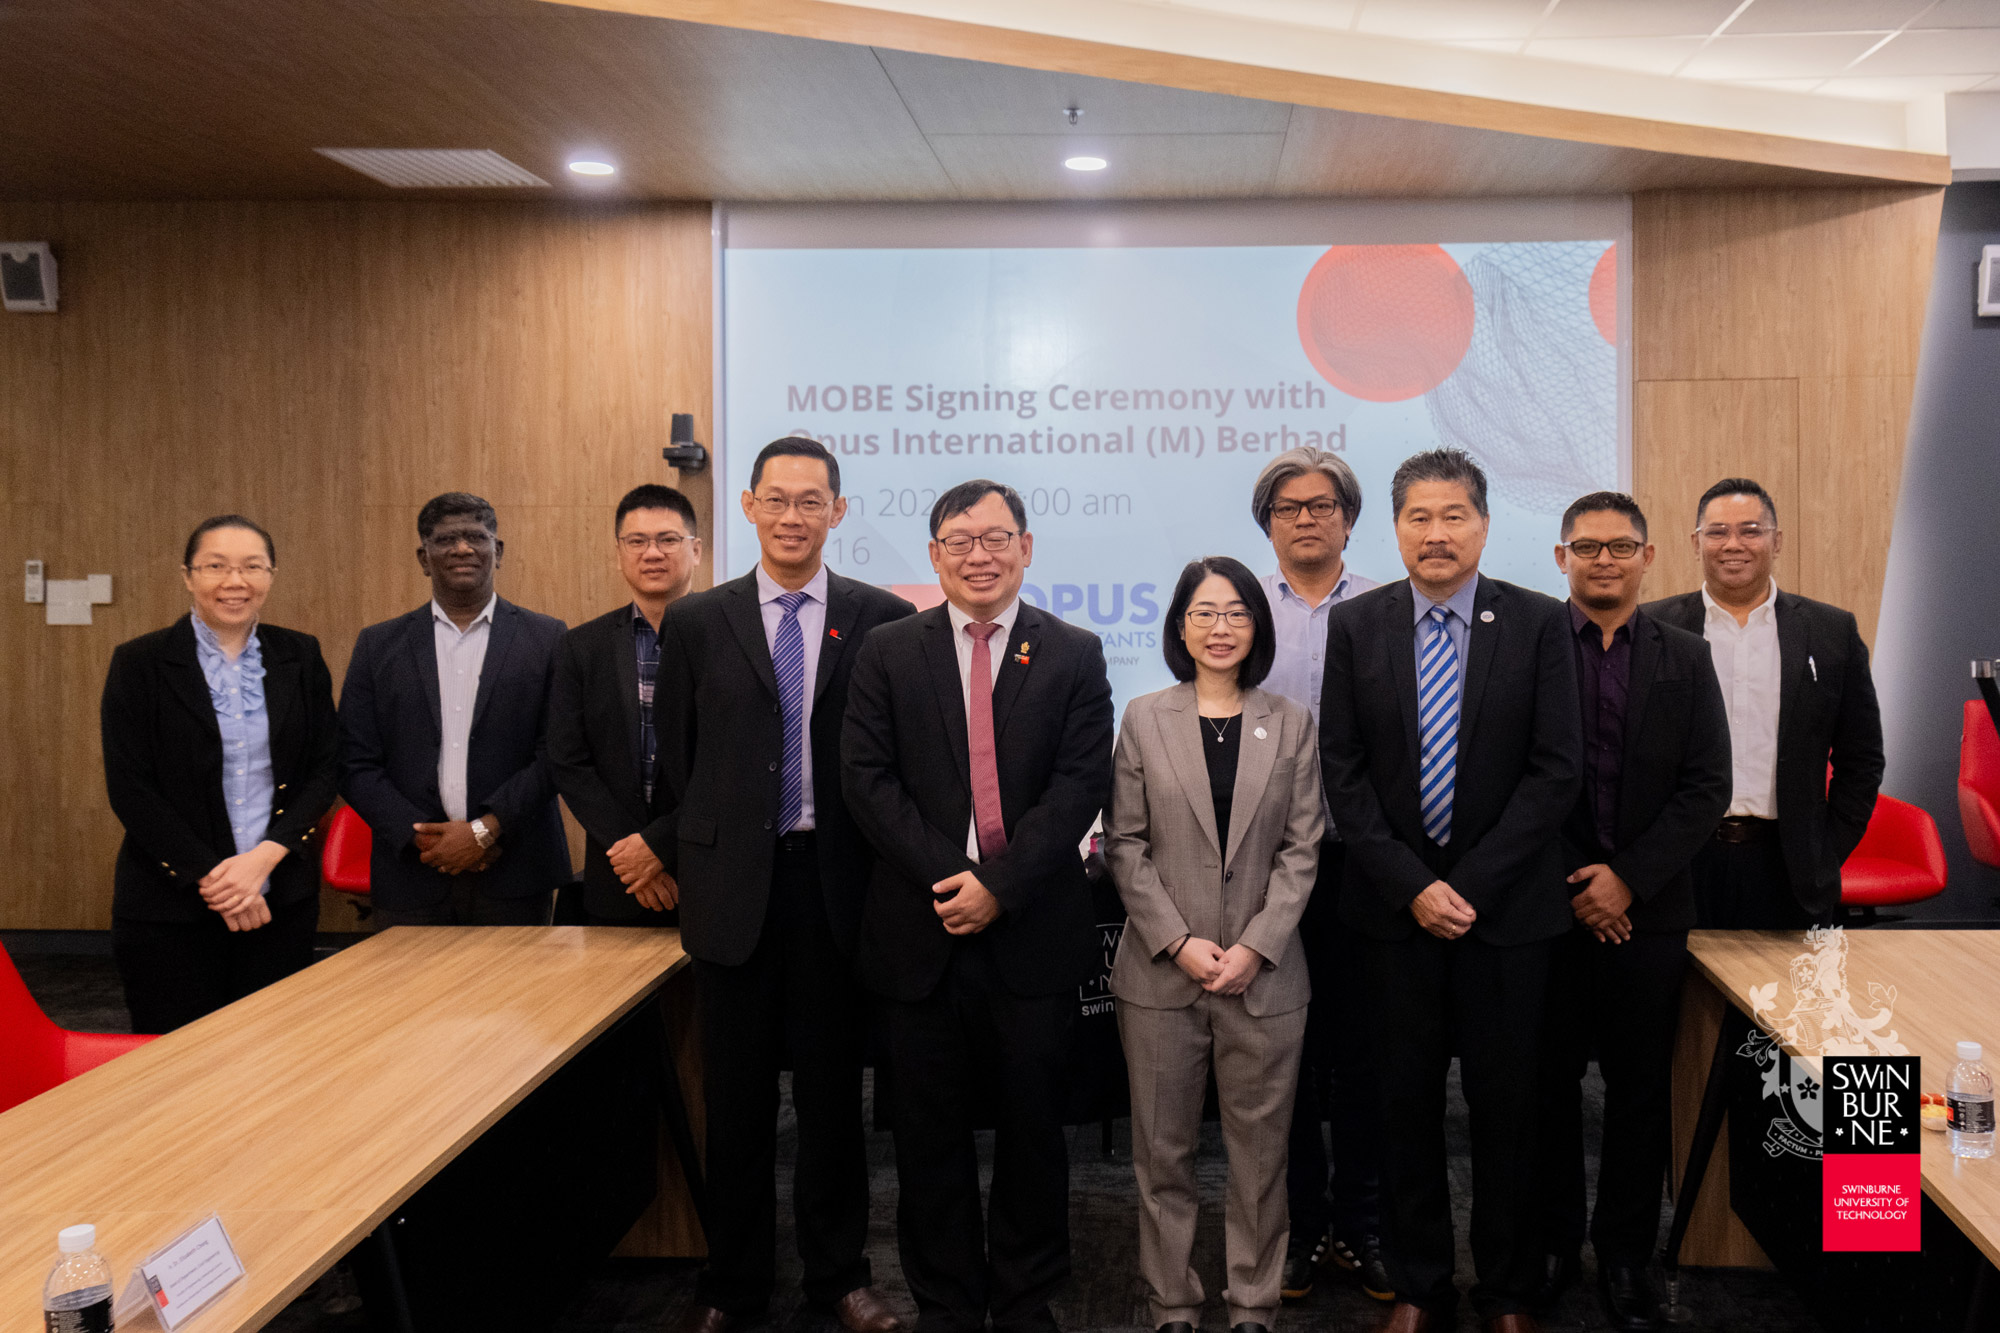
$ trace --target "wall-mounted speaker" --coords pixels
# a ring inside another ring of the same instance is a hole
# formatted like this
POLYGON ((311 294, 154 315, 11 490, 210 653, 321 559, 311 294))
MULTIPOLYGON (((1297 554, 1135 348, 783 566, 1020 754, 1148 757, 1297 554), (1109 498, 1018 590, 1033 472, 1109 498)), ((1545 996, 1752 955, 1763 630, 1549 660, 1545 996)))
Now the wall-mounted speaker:
POLYGON ((58 309, 57 263, 47 242, 0 242, 0 302, 8 312, 54 312, 58 309))
POLYGON ((1981 259, 1978 269, 1976 300, 1976 313, 1980 316, 2000 316, 2000 245, 1987 245, 1982 248, 1981 259))

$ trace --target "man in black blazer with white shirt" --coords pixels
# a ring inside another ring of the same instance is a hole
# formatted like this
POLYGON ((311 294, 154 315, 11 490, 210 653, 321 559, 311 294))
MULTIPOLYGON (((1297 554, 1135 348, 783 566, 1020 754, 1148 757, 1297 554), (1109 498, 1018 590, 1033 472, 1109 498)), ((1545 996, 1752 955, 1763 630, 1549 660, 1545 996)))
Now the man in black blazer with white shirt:
POLYGON ((925 1333, 1045 1333, 1055 1327, 1048 1300, 1069 1273, 1067 1155, 1061 1120, 1061 1073, 1079 985, 1102 961, 1079 845, 1109 797, 1113 708, 1100 638, 1019 599, 1033 544, 1019 493, 979 479, 947 489, 932 509, 930 555, 948 602, 875 633, 856 661, 844 734, 844 786, 856 821, 879 850, 862 923, 859 956, 864 983, 883 998, 899 1181, 898 1247, 925 1333), (997 1122, 989 1230, 982 1216, 974 1127, 997 1122))
POLYGON ((763 1314, 776 1281, 775 1163, 780 1070, 790 1067, 798 1130, 794 1201, 805 1296, 852 1333, 890 1333, 900 1325, 874 1287, 866 1254, 868 1204, 861 1080, 868 1006, 854 975, 855 941, 874 853, 843 800, 839 752, 841 725, 856 655, 880 627, 914 612, 910 603, 882 589, 831 573, 821 558, 828 532, 845 516, 838 461, 816 440, 786 437, 760 451, 740 502, 760 541, 760 562, 753 572, 675 603, 662 619, 657 707, 666 814, 642 830, 638 846, 608 858, 628 884, 662 876, 677 889, 683 943, 694 959, 705 1061, 708 1260, 678 1328, 688 1333, 719 1333, 763 1314))
POLYGON ((1330 612, 1321 715, 1322 763, 1329 806, 1349 850, 1341 918, 1365 936, 1364 965, 1385 1140, 1381 1172, 1384 1259, 1398 1299, 1385 1327, 1403 1333, 1450 1328, 1457 1297, 1444 1135, 1446 1070, 1456 1051, 1471 1119, 1475 1200, 1471 1241, 1478 1277, 1472 1296, 1489 1333, 1527 1333, 1537 1275, 1532 1138, 1537 1047, 1550 954, 1571 920, 1558 832, 1577 794, 1580 742, 1576 677, 1565 609, 1552 598, 1478 574, 1488 523, 1485 476, 1464 452, 1442 448, 1406 459, 1392 479, 1393 520, 1409 578, 1340 603, 1330 612))
POLYGON ((667 814, 670 794, 659 770, 658 726, 661 621, 668 607, 688 594, 703 549, 694 507, 679 490, 651 483, 636 487, 621 500, 613 516, 620 571, 633 595, 629 602, 566 633, 557 657, 549 702, 548 754, 557 789, 585 832, 584 909, 590 925, 675 924, 676 888, 664 875, 627 885, 613 867, 611 853, 633 851, 633 840, 667 814))
POLYGON ((341 794, 371 829, 370 895, 380 925, 546 925, 555 889, 573 873, 543 741, 548 687, 564 623, 498 598, 493 582, 504 552, 492 506, 475 495, 448 492, 427 502, 418 515, 418 562, 430 579, 433 596, 423 607, 362 630, 350 658, 339 705, 342 752, 341 794))
POLYGON ((1585 781, 1561 833, 1575 923, 1556 945, 1543 1042, 1539 1174, 1544 1280, 1537 1305, 1552 1306, 1577 1273, 1586 1224, 1581 1080, 1594 1051, 1605 1085, 1604 1143, 1589 1233, 1596 1258, 1599 1294, 1614 1328, 1641 1331, 1658 1328, 1661 1317, 1649 1278, 1669 1154, 1671 1070, 1688 931, 1695 917, 1689 864, 1713 832, 1731 794, 1728 721, 1706 643, 1639 610, 1641 584, 1654 555, 1641 508, 1627 494, 1600 492, 1581 497, 1565 511, 1556 557, 1570 584, 1569 616, 1580 685, 1585 781))
POLYGON ((1885 765, 1880 713, 1865 645, 1852 612, 1778 589, 1773 571, 1783 538, 1772 498, 1755 480, 1730 477, 1711 486, 1699 501, 1694 544, 1703 566, 1703 588, 1646 605, 1649 616, 1709 640, 1728 712, 1732 739, 1733 790, 1727 813, 1694 864, 1697 924, 1705 928, 1800 929, 1832 923, 1840 901, 1841 867, 1867 830, 1885 765))

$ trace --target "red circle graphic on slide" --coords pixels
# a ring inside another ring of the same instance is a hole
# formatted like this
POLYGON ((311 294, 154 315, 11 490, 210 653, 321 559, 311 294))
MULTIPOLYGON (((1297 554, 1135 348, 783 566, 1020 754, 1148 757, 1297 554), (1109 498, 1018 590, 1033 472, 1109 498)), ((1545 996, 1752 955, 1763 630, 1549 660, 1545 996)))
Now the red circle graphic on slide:
POLYGON ((1319 373, 1338 390, 1361 400, 1384 402, 1408 400, 1430 391, 1457 370, 1473 333, 1475 304, 1470 284, 1456 262, 1438 245, 1352 245, 1332 247, 1316 262, 1300 288, 1297 323, 1303 349, 1319 373))
POLYGON ((1589 309, 1597 330, 1607 343, 1616 346, 1618 329, 1616 243, 1606 249, 1594 268, 1588 287, 1589 309))

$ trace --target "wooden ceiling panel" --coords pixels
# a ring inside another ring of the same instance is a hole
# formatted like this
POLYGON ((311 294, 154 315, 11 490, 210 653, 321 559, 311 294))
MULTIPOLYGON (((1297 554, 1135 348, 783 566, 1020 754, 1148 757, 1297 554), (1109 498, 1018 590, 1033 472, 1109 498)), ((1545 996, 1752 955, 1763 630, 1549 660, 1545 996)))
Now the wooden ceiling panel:
MULTIPOLYGON (((795 0, 758 0, 735 7, 685 0, 602 0, 605 9, 519 0, 147 0, 0 0, 0 198, 573 198, 780 201, 1451 195, 1616 192, 1674 186, 1854 184, 1855 176, 1710 152, 1663 151, 1674 135, 1645 146, 1587 142, 1312 104, 1298 78, 1232 76, 1248 95, 1230 95, 1113 49, 1058 43, 1035 68, 1024 40, 956 46, 927 27, 884 34, 952 49, 917 53, 783 30, 803 14, 884 25, 881 14, 795 0), (549 189, 396 191, 313 153, 316 147, 488 148, 549 180, 549 189), (610 157, 621 169, 613 181, 581 182, 563 167, 577 151, 610 157), (1061 157, 1094 147, 1114 165, 1095 179, 1061 170, 1061 157), (618 6, 691 11, 693 18, 614 12, 618 6), (1086 113, 1074 130, 1061 122, 1069 103, 1086 113), (1006 64, 963 58, 967 50, 991 51, 1006 64)), ((1827 161, 1875 159, 1843 151, 1827 161)))
POLYGON ((1143 133, 1152 134, 1284 133, 1291 113, 1290 105, 1069 74, 1024 69, 878 48, 879 59, 924 134, 1071 134, 1079 137, 1143 133), (1075 128, 1067 126, 1062 112, 1072 106, 1084 112, 1075 128))

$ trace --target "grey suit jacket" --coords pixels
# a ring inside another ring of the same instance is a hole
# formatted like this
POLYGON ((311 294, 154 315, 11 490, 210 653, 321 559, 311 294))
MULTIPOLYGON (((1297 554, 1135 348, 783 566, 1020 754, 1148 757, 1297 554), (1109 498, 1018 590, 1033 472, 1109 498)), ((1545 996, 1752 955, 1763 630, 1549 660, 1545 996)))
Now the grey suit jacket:
POLYGON ((1127 706, 1116 748, 1111 800, 1105 823, 1104 856, 1129 915, 1112 972, 1111 989, 1120 1000, 1150 1008, 1180 1008, 1195 1002, 1202 990, 1164 951, 1189 932, 1227 948, 1242 942, 1267 961, 1242 998, 1253 1017, 1286 1013, 1309 1003, 1311 990, 1297 928, 1314 883, 1323 824, 1316 730, 1307 708, 1257 688, 1244 692, 1241 747, 1226 847, 1218 835, 1193 686, 1185 683, 1134 700, 1127 706))

